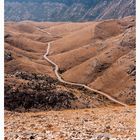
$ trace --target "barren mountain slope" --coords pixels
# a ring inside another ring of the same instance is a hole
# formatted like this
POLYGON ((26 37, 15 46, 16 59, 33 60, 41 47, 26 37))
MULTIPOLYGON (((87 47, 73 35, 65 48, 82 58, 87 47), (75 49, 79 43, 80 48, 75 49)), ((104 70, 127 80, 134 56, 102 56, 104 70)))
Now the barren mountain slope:
POLYGON ((55 75, 51 66, 43 57, 45 53, 48 46, 48 42, 52 41, 51 46, 49 53, 49 58, 53 61, 59 66, 59 70, 65 80, 80 83, 86 84, 91 87, 95 89, 100 90, 120 100, 129 104, 135 104, 135 17, 128 17, 123 19, 117 20, 109 20, 97 22, 69 23, 65 23, 61 22, 57 23, 47 22, 36 22, 26 21, 17 23, 15 22, 9 22, 5 24, 5 74, 13 74, 17 71, 22 71, 34 73, 46 74, 50 76, 55 78, 55 75))
POLYGON ((135 97, 135 22, 134 18, 126 18, 122 20, 113 20, 101 22, 96 23, 90 26, 85 29, 83 29, 84 33, 80 32, 78 37, 76 36, 74 39, 71 39, 71 36, 75 36, 77 32, 65 37, 51 44, 53 47, 51 48, 50 55, 52 55, 50 58, 60 67, 60 71, 64 79, 68 81, 87 84, 92 87, 99 90, 103 91, 123 101, 130 103, 134 103, 135 97), (75 38, 80 38, 84 38, 84 40, 76 40, 75 38), (92 29, 92 34, 89 33, 92 29), (89 27, 93 27, 91 30, 89 27), (63 42, 65 42, 65 46, 64 46, 63 42), (68 39, 68 44, 66 43, 68 39), (58 45, 62 44, 61 46, 58 45))
POLYGON ((14 139, 43 139, 52 140, 87 139, 85 140, 94 139, 98 140, 103 139, 128 139, 132 140, 135 139, 135 77, 136 73, 135 58, 135 17, 129 17, 119 20, 109 20, 97 22, 86 22, 80 23, 66 22, 68 23, 60 22, 56 23, 50 22, 33 22, 29 21, 19 22, 9 22, 5 23, 5 79, 5 93, 4 97, 5 111, 5 139, 9 140, 14 139), (96 92, 90 90, 81 86, 70 85, 59 81, 54 72, 55 68, 51 66, 45 58, 46 57, 53 61, 59 68, 59 73, 64 80, 83 84, 107 94, 121 102, 130 105, 124 107, 110 99, 96 92), (45 57, 42 56, 48 52, 49 44, 50 44, 49 54, 45 57))

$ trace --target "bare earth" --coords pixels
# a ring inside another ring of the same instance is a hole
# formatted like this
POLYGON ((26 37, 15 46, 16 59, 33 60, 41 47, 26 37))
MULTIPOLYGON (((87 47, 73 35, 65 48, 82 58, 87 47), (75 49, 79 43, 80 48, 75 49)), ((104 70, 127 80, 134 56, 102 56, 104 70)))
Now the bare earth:
POLYGON ((125 103, 130 104, 135 104, 135 17, 128 17, 118 20, 109 20, 97 22, 92 22, 74 23, 68 22, 64 23, 42 22, 33 22, 29 21, 8 23, 5 24, 5 52, 11 54, 12 59, 5 62, 5 74, 11 74, 17 71, 22 71, 46 74, 50 75, 51 77, 55 77, 54 73, 50 65, 43 57, 46 51, 48 44, 48 42, 53 41, 51 44, 51 48, 49 52, 49 58, 58 65, 60 71, 63 79, 67 81, 85 84, 93 88, 101 91, 106 93, 115 98, 125 103))
POLYGON ((5 23, 5 140, 28 140, 32 139, 39 140, 135 140, 135 77, 136 73, 135 58, 135 54, 136 50, 135 45, 135 17, 125 17, 127 18, 116 20, 110 20, 95 22, 84 22, 80 23, 64 22, 66 23, 60 22, 55 23, 51 22, 34 22, 30 21, 16 22, 9 22, 5 23), (49 51, 46 56, 50 60, 58 66, 58 72, 62 79, 66 81, 85 85, 95 90, 94 92, 87 89, 73 85, 73 86, 58 80, 54 72, 55 68, 43 57, 46 53, 49 42, 51 42, 51 46, 49 51), (127 107, 121 106, 95 91, 100 91, 122 103, 128 105, 127 107))
POLYGON ((129 109, 124 107, 114 107, 110 106, 110 107, 90 109, 75 110, 55 111, 44 112, 28 113, 17 113, 6 111, 5 112, 5 139, 12 140, 26 140, 30 139, 41 140, 110 140, 135 140, 135 107, 130 107, 129 109))

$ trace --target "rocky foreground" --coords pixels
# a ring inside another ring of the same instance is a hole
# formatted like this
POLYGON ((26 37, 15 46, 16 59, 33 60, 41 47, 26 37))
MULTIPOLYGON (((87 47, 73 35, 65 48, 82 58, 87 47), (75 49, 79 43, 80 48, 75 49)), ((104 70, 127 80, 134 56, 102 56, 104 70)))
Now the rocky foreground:
POLYGON ((40 140, 135 140, 135 107, 133 106, 128 108, 122 107, 118 107, 110 106, 110 107, 90 109, 73 110, 57 111, 40 112, 32 113, 34 112, 21 113, 6 111, 5 112, 5 140, 27 140, 31 139, 40 140))

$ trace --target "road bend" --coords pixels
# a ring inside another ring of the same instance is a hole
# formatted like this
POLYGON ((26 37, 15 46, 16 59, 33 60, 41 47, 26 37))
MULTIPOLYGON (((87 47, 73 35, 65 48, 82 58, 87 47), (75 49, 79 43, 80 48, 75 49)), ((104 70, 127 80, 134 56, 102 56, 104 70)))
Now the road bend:
POLYGON ((77 83, 66 81, 63 79, 62 78, 59 73, 59 69, 58 65, 48 58, 49 52, 51 46, 51 42, 49 42, 48 45, 47 50, 44 56, 45 59, 55 68, 54 71, 56 76, 59 81, 65 84, 73 85, 74 86, 78 86, 82 87, 91 91, 99 94, 104 96, 110 100, 114 102, 123 106, 128 107, 128 105, 120 101, 118 101, 118 100, 103 92, 95 89, 91 88, 88 86, 84 84, 77 83))

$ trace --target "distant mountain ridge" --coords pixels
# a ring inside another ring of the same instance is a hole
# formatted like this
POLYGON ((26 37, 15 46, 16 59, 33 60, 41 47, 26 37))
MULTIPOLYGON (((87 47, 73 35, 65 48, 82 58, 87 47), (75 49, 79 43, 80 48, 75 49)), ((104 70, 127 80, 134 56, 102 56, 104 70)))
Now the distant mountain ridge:
POLYGON ((45 21, 87 21, 96 20, 118 18, 122 18, 126 16, 135 15, 135 0, 5 0, 5 21, 20 21, 24 20, 45 21))
POLYGON ((68 5, 72 5, 74 3, 81 3, 86 5, 91 6, 94 4, 98 3, 100 0, 4 0, 7 2, 15 2, 26 3, 24 2, 29 3, 34 3, 32 2, 39 3, 44 3, 48 2, 57 3, 55 2, 59 3, 62 3, 68 5))

